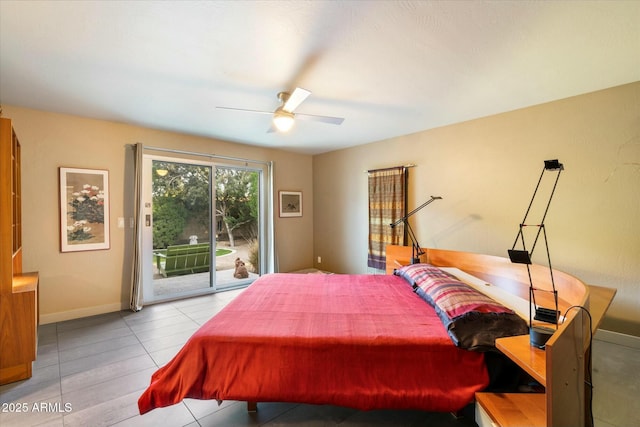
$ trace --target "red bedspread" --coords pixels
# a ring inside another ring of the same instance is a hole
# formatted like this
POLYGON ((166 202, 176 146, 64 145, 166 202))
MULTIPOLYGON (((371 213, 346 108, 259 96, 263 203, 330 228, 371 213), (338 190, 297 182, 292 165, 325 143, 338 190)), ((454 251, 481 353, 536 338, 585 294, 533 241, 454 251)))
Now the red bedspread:
POLYGON ((171 361, 152 376, 150 385, 138 400, 140 413, 177 403, 186 398, 271 402, 296 402, 318 404, 332 404, 360 409, 420 409, 430 411, 457 411, 472 401, 475 392, 487 387, 488 379, 483 354, 460 349, 454 346, 434 310, 414 293, 411 287, 399 277, 391 275, 272 274, 262 276, 197 331, 171 361))

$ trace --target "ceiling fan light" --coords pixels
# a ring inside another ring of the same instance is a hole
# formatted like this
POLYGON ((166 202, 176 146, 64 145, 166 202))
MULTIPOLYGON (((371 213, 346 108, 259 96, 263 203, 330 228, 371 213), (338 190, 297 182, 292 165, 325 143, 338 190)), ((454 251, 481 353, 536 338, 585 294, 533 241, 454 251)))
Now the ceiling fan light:
POLYGON ((294 123, 294 114, 281 110, 277 110, 274 114, 273 119, 273 123, 277 130, 283 132, 287 132, 293 127, 294 123))

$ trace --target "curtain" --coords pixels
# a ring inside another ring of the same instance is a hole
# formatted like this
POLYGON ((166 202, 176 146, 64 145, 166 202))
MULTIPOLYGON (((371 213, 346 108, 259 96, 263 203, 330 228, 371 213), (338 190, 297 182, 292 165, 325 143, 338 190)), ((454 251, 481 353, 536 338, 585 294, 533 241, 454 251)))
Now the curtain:
POLYGON ((266 234, 265 241, 267 246, 266 255, 267 260, 266 265, 266 273, 274 273, 279 271, 278 260, 276 255, 275 236, 275 231, 274 220, 276 215, 275 208, 275 204, 276 196, 274 188, 274 162, 270 161, 268 164, 268 178, 266 184, 266 189, 265 193, 267 198, 266 202, 267 206, 266 234))
POLYGON ((390 224, 401 218, 405 215, 406 207, 407 167, 402 166, 392 168, 368 171, 369 217, 369 241, 368 266, 377 269, 385 269, 386 245, 404 245, 406 241, 405 225, 401 223, 391 229, 390 224))
POLYGON ((132 193, 133 197, 133 228, 132 251, 131 285, 130 296, 130 306, 131 310, 136 312, 141 310, 143 306, 142 283, 142 264, 141 260, 142 240, 142 220, 141 216, 142 208, 142 178, 143 156, 143 146, 140 142, 133 146, 134 153, 133 176, 133 189, 132 193))

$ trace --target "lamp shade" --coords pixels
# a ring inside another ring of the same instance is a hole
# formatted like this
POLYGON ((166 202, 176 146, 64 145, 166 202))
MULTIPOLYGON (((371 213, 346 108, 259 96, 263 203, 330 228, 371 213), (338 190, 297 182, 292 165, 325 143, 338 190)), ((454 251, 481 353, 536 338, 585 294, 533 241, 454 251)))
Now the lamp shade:
POLYGON ((293 127, 294 123, 294 114, 283 110, 279 108, 279 109, 275 111, 273 118, 273 123, 277 130, 281 132, 287 132, 293 127))

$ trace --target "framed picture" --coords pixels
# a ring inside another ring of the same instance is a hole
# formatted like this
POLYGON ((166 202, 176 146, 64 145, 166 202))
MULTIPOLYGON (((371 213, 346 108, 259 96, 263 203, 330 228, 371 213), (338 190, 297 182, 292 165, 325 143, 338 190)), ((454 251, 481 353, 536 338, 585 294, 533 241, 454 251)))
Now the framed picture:
POLYGON ((60 167, 59 172, 61 252, 69 252, 110 249, 109 213, 109 187, 108 170, 87 169, 60 167))
POLYGON ((302 217, 302 192, 298 191, 279 191, 279 207, 280 205, 279 216, 282 217, 302 217))

